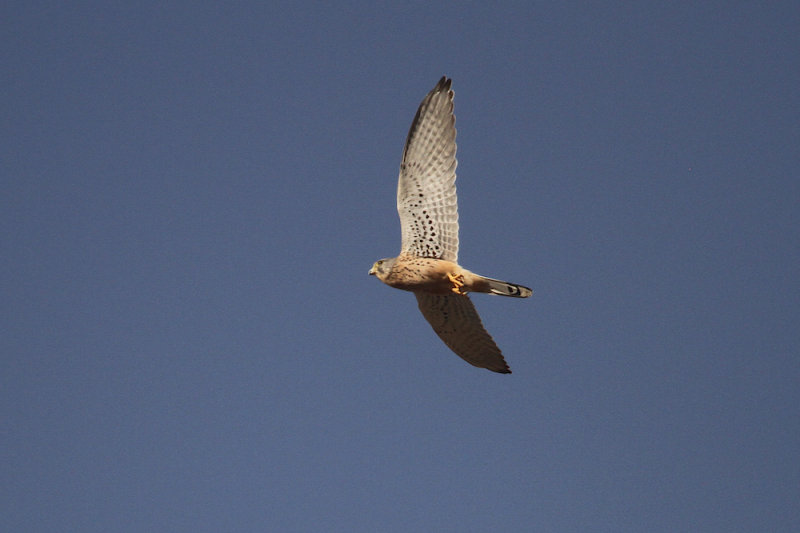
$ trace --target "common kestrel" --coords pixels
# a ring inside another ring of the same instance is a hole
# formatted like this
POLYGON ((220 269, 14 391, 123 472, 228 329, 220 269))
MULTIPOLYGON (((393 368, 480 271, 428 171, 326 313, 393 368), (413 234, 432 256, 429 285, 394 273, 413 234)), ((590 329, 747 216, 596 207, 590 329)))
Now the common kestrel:
POLYGON ((387 285, 415 293, 421 312, 447 346, 472 365, 501 373, 511 372, 500 350, 484 327, 467 292, 478 292, 524 298, 532 294, 531 288, 478 275, 458 266, 458 220, 456 186, 456 135, 453 97, 450 78, 443 77, 421 102, 408 134, 399 173, 397 204, 402 230, 401 251, 397 257, 376 261, 369 272, 387 285))

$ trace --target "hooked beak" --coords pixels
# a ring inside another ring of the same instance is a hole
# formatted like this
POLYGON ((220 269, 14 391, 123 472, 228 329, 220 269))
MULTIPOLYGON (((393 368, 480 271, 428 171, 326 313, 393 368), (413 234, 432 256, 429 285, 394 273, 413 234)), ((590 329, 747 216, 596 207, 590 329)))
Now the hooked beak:
POLYGON ((374 265, 370 268, 369 273, 369 275, 375 275, 376 273, 376 269, 374 265))

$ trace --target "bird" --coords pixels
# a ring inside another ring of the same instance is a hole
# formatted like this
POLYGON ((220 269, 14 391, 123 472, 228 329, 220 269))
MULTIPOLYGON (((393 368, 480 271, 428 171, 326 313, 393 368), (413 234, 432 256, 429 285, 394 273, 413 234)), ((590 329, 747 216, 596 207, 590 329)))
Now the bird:
POLYGON ((456 135, 452 81, 444 75, 420 103, 406 139, 398 178, 397 207, 401 224, 401 251, 396 257, 377 260, 368 272, 391 287, 415 293, 421 313, 444 343, 456 354, 472 365, 498 373, 511 374, 510 369, 495 341, 486 330, 468 293, 473 292, 521 298, 532 296, 532 290, 528 287, 476 274, 458 265, 459 231, 456 186, 456 135))

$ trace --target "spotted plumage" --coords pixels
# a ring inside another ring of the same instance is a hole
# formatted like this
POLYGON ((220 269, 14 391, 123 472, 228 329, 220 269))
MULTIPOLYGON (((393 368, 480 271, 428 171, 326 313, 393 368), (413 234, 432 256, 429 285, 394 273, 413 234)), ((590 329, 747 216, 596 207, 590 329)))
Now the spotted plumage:
POLYGON ((397 195, 397 207, 401 222, 401 252, 397 257, 378 260, 368 272, 392 287, 413 292, 423 315, 446 345, 472 365, 502 373, 511 373, 500 350, 484 327, 467 293, 478 292, 525 298, 532 294, 530 288, 474 274, 458 265, 458 217, 456 187, 456 135, 453 96, 450 79, 443 77, 421 102, 408 134, 401 163, 397 195))

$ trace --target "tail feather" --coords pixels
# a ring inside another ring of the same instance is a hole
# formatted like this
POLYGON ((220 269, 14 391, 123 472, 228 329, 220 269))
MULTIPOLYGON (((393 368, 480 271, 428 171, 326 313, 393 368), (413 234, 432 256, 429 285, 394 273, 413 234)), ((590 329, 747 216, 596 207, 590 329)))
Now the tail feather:
POLYGON ((488 284, 488 289, 486 292, 497 295, 514 297, 525 298, 532 295, 532 290, 528 287, 499 280, 484 277, 482 280, 488 284))

